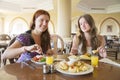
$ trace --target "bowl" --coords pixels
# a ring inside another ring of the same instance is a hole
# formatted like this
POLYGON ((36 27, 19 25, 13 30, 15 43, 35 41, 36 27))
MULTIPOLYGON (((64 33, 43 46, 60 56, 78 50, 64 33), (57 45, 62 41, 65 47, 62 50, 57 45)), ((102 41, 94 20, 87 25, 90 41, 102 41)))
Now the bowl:
POLYGON ((79 57, 75 56, 76 55, 72 55, 68 57, 69 61, 71 62, 75 62, 79 60, 79 57))

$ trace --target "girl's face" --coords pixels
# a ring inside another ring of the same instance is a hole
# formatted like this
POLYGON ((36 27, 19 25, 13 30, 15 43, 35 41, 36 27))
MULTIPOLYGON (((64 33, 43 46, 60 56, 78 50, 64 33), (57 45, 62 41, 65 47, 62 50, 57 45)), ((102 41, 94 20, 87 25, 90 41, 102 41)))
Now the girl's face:
POLYGON ((46 30, 48 27, 49 20, 49 16, 47 15, 43 15, 45 14, 41 15, 40 16, 36 18, 35 23, 35 29, 38 31, 42 32, 46 31, 46 30))
POLYGON ((86 19, 82 17, 79 21, 80 27, 83 32, 89 32, 91 27, 90 26, 86 20, 84 20, 86 19))

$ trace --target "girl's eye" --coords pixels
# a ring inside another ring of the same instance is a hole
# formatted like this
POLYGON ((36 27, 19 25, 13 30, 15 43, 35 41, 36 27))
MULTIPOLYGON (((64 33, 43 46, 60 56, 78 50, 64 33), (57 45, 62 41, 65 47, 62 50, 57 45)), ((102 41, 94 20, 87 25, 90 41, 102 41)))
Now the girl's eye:
POLYGON ((82 24, 83 23, 79 24, 82 25, 82 24))
POLYGON ((40 19, 41 22, 43 22, 43 19, 40 19))
POLYGON ((46 20, 46 23, 50 22, 48 21, 50 20, 46 20))

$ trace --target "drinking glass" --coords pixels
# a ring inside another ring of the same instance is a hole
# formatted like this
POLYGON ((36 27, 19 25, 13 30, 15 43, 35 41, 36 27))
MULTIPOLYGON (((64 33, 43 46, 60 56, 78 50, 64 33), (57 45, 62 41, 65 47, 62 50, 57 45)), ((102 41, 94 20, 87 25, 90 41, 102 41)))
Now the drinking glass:
POLYGON ((53 64, 54 59, 53 56, 47 56, 46 59, 46 64, 49 65, 53 64))
POLYGON ((94 67, 98 67, 98 56, 96 55, 92 55, 91 58, 91 65, 94 67))

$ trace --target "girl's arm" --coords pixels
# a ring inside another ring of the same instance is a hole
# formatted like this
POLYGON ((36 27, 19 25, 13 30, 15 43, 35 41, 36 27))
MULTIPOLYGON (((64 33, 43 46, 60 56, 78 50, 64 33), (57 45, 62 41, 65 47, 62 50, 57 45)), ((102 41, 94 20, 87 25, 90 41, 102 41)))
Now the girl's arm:
POLYGON ((74 54, 74 55, 78 54, 79 41, 78 37, 75 35, 73 39, 72 46, 70 53, 70 54, 74 54))
POLYGON ((10 58, 12 58, 16 56, 21 54, 21 53, 25 52, 24 47, 23 48, 19 41, 18 42, 17 40, 8 47, 7 48, 3 54, 2 55, 3 59, 10 58))
POLYGON ((36 52, 40 54, 42 54, 42 49, 38 44, 34 44, 29 46, 22 46, 22 45, 17 39, 15 42, 6 49, 2 56, 2 59, 13 58, 23 53, 28 52, 36 52))
POLYGON ((107 55, 105 47, 106 42, 103 36, 99 36, 99 38, 101 42, 100 48, 99 46, 97 49, 99 52, 99 54, 100 56, 105 58, 107 55))

